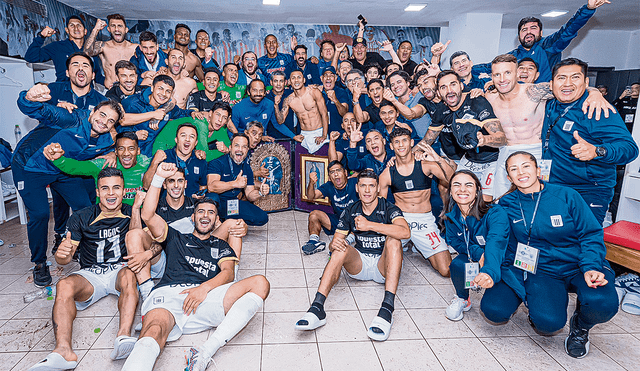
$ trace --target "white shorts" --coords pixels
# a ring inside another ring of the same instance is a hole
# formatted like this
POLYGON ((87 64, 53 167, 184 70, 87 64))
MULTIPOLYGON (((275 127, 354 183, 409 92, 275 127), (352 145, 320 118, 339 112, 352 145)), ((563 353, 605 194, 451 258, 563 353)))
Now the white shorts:
POLYGON ((223 304, 223 300, 228 289, 234 283, 233 282, 217 287, 209 292, 206 298, 197 308, 195 313, 188 316, 183 313, 183 304, 188 294, 180 294, 183 290, 199 286, 191 284, 169 285, 154 289, 146 300, 142 304, 141 312, 142 316, 154 309, 162 308, 167 310, 173 315, 175 322, 174 326, 168 337, 167 341, 174 341, 180 338, 182 334, 191 334, 201 332, 217 326, 221 323, 225 316, 223 304))
POLYGON ((317 137, 321 137, 323 133, 323 128, 319 128, 319 129, 307 131, 301 129, 301 134, 304 138, 301 144, 310 154, 312 154, 319 150, 324 144, 329 142, 328 138, 320 144, 316 144, 315 139, 317 137))
POLYGON ((76 308, 78 310, 84 310, 102 298, 111 294, 119 296, 121 294, 116 289, 116 284, 119 271, 125 267, 126 267, 126 263, 121 263, 113 264, 107 267, 94 267, 81 269, 70 274, 73 274, 79 275, 86 279, 93 287, 93 294, 89 299, 83 302, 75 302, 76 308))
POLYGON ((362 264, 362 268, 360 272, 354 275, 347 273, 351 278, 359 280, 366 281, 372 280, 377 283, 384 284, 385 282, 385 278, 379 270, 378 267, 378 263, 381 255, 371 254, 366 254, 358 251, 362 264))
POLYGON ((474 173, 479 179, 482 185, 483 194, 488 195, 493 195, 492 188, 492 182, 494 175, 495 168, 497 161, 486 163, 479 163, 473 162, 467 159, 465 155, 460 161, 457 170, 468 170, 474 173))
POLYGON ((494 175, 493 186, 493 197, 498 198, 506 193, 511 188, 511 183, 507 177, 505 166, 507 158, 513 153, 517 151, 523 151, 531 153, 535 157, 539 165, 542 154, 542 146, 540 142, 536 144, 522 144, 510 146, 505 146, 500 148, 499 156, 497 161, 496 168, 494 175))
POLYGON ((402 244, 404 245, 410 240, 411 240, 418 251, 426 258, 428 258, 442 251, 448 251, 448 246, 444 239, 440 236, 440 232, 437 227, 435 218, 431 212, 423 213, 408 213, 404 212, 403 215, 409 226, 411 231, 411 239, 402 240, 402 244))
POLYGON ((161 251, 161 255, 159 260, 155 264, 151 265, 151 278, 153 279, 157 279, 162 277, 165 271, 166 265, 166 255, 164 251, 161 251))

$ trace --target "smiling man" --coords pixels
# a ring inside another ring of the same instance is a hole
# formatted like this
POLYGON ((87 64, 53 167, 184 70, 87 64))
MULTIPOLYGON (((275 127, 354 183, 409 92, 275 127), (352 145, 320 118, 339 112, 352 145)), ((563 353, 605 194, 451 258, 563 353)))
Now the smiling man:
POLYGON ((248 85, 252 80, 257 79, 267 82, 266 77, 258 69, 257 56, 255 52, 251 51, 248 51, 242 54, 241 61, 241 71, 240 69, 237 83, 240 85, 248 85))
POLYGON ((308 57, 307 48, 305 45, 297 45, 294 49, 294 57, 296 62, 297 70, 302 71, 303 75, 305 78, 305 85, 321 85, 320 76, 318 65, 314 63, 308 62, 307 57, 308 57))
POLYGON ((140 45, 135 50, 134 54, 129 60, 134 64, 138 70, 138 84, 143 85, 151 85, 151 82, 161 67, 166 67, 166 61, 167 57, 166 53, 159 48, 156 35, 148 31, 143 31, 139 36, 140 45))
POLYGON ((203 70, 200 58, 189 50, 191 29, 185 24, 180 23, 176 25, 174 35, 174 49, 180 50, 183 54, 184 58, 184 69, 188 74, 190 78, 197 76, 198 80, 202 81, 204 78, 203 70))
POLYGON ((189 95, 198 91, 197 84, 194 79, 183 74, 186 64, 186 59, 184 53, 178 49, 171 49, 168 53, 166 63, 168 67, 168 74, 173 80, 175 84, 172 97, 177 106, 183 109, 187 109, 187 102, 189 95))
POLYGON ((143 91, 144 87, 137 85, 138 77, 137 68, 129 60, 121 60, 116 63, 115 68, 117 80, 107 92, 104 96, 119 103, 124 99, 131 95, 139 93, 143 91))
POLYGON ((232 63, 228 63, 223 66, 222 74, 223 80, 217 91, 226 92, 230 95, 229 102, 232 107, 243 99, 248 86, 238 84, 238 78, 239 74, 238 70, 238 66, 232 63))
POLYGON ((538 71, 538 66, 536 62, 531 58, 527 57, 518 62, 517 69, 517 76, 518 82, 525 83, 534 83, 538 78, 540 74, 538 71))

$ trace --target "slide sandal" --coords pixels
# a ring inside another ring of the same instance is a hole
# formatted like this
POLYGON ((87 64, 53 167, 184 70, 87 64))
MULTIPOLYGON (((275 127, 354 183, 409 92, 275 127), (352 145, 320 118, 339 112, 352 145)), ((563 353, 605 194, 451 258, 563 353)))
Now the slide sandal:
POLYGON ((393 317, 391 324, 384 319, 378 316, 376 316, 371 323, 368 330, 367 335, 372 339, 378 341, 385 341, 389 338, 390 332, 391 327, 393 323, 393 317), (383 332, 377 332, 373 331, 375 327, 383 332))
POLYGON ((625 312, 631 314, 636 315, 640 315, 640 294, 630 291, 628 291, 623 300, 620 308, 625 312))
POLYGON ((75 369, 77 365, 77 361, 68 361, 61 355, 57 353, 52 352, 44 359, 27 370, 30 371, 59 371, 66 370, 75 369))
POLYGON ((138 338, 123 335, 116 338, 114 342, 114 348, 109 357, 113 360, 123 359, 127 358, 133 349, 138 338))
POLYGON ((314 314, 310 312, 306 312, 302 318, 296 323, 295 328, 297 330, 313 330, 318 328, 326 324, 326 318, 321 320, 314 314))

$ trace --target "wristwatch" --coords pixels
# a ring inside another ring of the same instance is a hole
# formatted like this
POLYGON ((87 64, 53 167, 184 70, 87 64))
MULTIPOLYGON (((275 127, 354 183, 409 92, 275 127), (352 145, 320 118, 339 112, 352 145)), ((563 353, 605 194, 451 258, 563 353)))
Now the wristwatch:
POLYGON ((607 152, 606 148, 604 147, 596 147, 595 152, 597 157, 602 157, 606 156, 607 152))

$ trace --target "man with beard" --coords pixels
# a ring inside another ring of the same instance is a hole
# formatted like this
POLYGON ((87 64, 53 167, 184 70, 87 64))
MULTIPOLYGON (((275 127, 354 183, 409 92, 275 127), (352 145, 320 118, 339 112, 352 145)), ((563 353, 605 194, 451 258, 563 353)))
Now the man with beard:
POLYGON ((229 102, 232 107, 243 99, 247 86, 238 84, 238 78, 239 74, 237 65, 232 63, 228 63, 223 66, 223 70, 222 74, 223 80, 218 89, 218 91, 225 92, 229 94, 230 98, 229 102))
POLYGON ((117 79, 105 95, 106 98, 111 99, 119 103, 124 99, 131 95, 140 93, 145 89, 143 86, 137 85, 138 77, 137 68, 129 60, 121 60, 116 63, 115 68, 117 79))
POLYGON ((137 282, 135 274, 127 267, 123 257, 127 256, 127 249, 125 245, 125 236, 130 227, 132 208, 128 205, 123 205, 124 181, 122 171, 112 168, 106 168, 99 173, 97 185, 101 203, 83 209, 73 214, 69 222, 69 231, 55 256, 57 264, 66 265, 70 263, 76 250, 80 251, 80 265, 81 269, 58 281, 52 316, 55 341, 54 351, 28 370, 63 370, 72 369, 77 366, 78 356, 73 352, 72 345, 73 322, 79 310, 84 310, 101 299, 111 294, 118 296, 119 326, 110 358, 114 360, 127 358, 137 340, 130 335, 138 302, 137 282))
POLYGON ((140 44, 135 50, 134 55, 130 58, 130 62, 134 64, 138 70, 139 74, 138 79, 138 85, 150 85, 161 67, 166 67, 166 61, 167 57, 166 53, 159 48, 156 35, 148 31, 143 31, 139 37, 140 44))
POLYGON ((369 105, 362 109, 359 103, 362 90, 358 86, 354 86, 353 91, 353 97, 352 101, 353 105, 353 111, 359 123, 364 124, 370 123, 372 125, 380 121, 380 105, 383 99, 384 83, 381 79, 373 79, 367 84, 368 97, 373 101, 369 105))
MULTIPOLYGON (((46 38, 53 36, 57 31, 47 26, 36 36, 24 55, 25 61, 32 63, 46 62, 52 60, 54 64, 56 73, 56 81, 66 81, 70 78, 66 74, 66 63, 70 55, 81 51, 84 44, 84 38, 86 34, 86 29, 83 20, 79 17, 74 15, 67 18, 66 23, 65 31, 68 35, 68 39, 57 41, 44 45, 46 38)), ((93 63, 92 67, 96 75, 99 71, 99 67, 93 63)))
MULTIPOLYGON (((420 85, 418 84, 418 94, 413 94, 412 90, 409 88, 411 79, 408 73, 404 71, 396 71, 386 77, 386 87, 383 94, 383 98, 390 102, 394 103, 396 101, 410 108, 415 107, 424 96, 420 91, 420 85)), ((420 138, 424 137, 431 123, 430 115, 425 115, 421 117, 411 120, 407 120, 406 122, 415 128, 415 134, 420 138)), ((424 76, 426 72, 418 75, 420 76, 424 76)), ((416 77, 417 82, 420 77, 416 77)))
POLYGON ((321 75, 322 87, 322 94, 324 98, 325 104, 328 114, 329 120, 328 129, 329 133, 336 131, 342 131, 342 118, 349 110, 349 98, 347 92, 343 89, 336 86, 336 74, 333 66, 328 66, 321 75))
POLYGON ((244 327, 261 307, 269 292, 269 284, 264 276, 254 276, 234 283, 234 264, 238 260, 231 246, 241 244, 241 239, 231 236, 228 243, 217 238, 212 234, 218 214, 216 204, 210 199, 199 200, 195 205, 192 218, 195 228, 192 234, 183 234, 172 228, 155 212, 164 180, 174 174, 177 170, 174 164, 162 164, 157 171, 144 203, 141 214, 143 220, 156 240, 160 242, 166 242, 166 268, 162 278, 140 310, 144 317, 140 336, 122 370, 127 371, 151 371, 161 350, 168 341, 175 341, 183 334, 197 333, 216 327, 209 339, 194 352, 188 361, 193 371, 204 371, 212 356, 244 327))
POLYGON ((294 49, 294 56, 296 63, 296 69, 302 72, 305 79, 305 85, 321 85, 319 70, 318 65, 313 63, 308 62, 307 57, 307 47, 304 45, 297 45, 294 49))
MULTIPOLYGON (((297 70, 291 73, 290 78, 293 94, 289 95, 284 101, 282 110, 276 109, 275 115, 279 124, 283 124, 290 108, 295 113, 300 124, 301 134, 294 137, 310 153, 314 153, 321 148, 324 144, 328 142, 328 114, 323 97, 319 90, 305 86, 305 79, 301 71, 297 70)), ((277 107, 281 97, 276 97, 274 103, 277 107)))
POLYGON ((263 181, 258 187, 254 186, 254 176, 247 157, 249 149, 249 138, 244 134, 240 133, 234 135, 232 139, 229 154, 221 157, 210 162, 207 173, 208 188, 210 192, 218 193, 220 198, 220 214, 223 218, 238 219, 244 219, 248 225, 257 226, 265 225, 268 221, 267 213, 252 203, 265 196, 269 193, 271 187, 263 181), (247 201, 239 199, 243 193, 247 201))
POLYGON ((175 139, 176 145, 174 148, 156 152, 150 165, 143 178, 143 184, 147 190, 157 169, 161 163, 173 163, 180 168, 185 169, 185 176, 188 183, 185 189, 187 197, 197 197, 199 191, 206 190, 207 182, 207 164, 205 160, 197 158, 195 154, 195 149, 198 142, 198 131, 195 125, 188 123, 182 123, 178 127, 175 139))
MULTIPOLYGON (((582 6, 558 31, 546 37, 542 37, 542 23, 538 18, 532 17, 528 17, 521 19, 518 25, 518 37, 520 44, 517 48, 507 53, 514 55, 519 61, 527 57, 531 58, 538 64, 540 75, 536 82, 549 82, 552 78, 552 67, 562 59, 562 51, 568 47, 573 39, 577 37, 579 31, 595 13, 596 9, 601 6, 611 2, 608 0, 588 0, 587 4, 582 6)), ((491 64, 475 65, 474 72, 491 74, 491 64)))
POLYGON ((258 121, 266 128, 268 133, 274 133, 270 129, 269 124, 283 136, 290 139, 294 138, 294 133, 284 124, 284 120, 281 122, 276 120, 276 113, 274 109, 274 104, 278 104, 266 99, 265 101, 265 83, 260 80, 253 80, 250 84, 248 88, 249 97, 244 99, 234 107, 231 118, 232 124, 229 128, 231 133, 244 133, 247 124, 252 121, 258 121))
POLYGON ((258 67, 269 81, 271 78, 271 74, 276 71, 284 72, 286 77, 288 78, 290 74, 295 68, 296 65, 293 57, 289 54, 278 53, 278 41, 275 35, 269 34, 264 38, 264 43, 266 54, 258 59, 258 67))
POLYGON ((217 61, 217 50, 211 47, 210 43, 210 39, 207 31, 201 29, 196 32, 196 49, 191 50, 192 54, 193 53, 200 59, 203 71, 208 68, 215 68, 219 73, 219 65, 217 61))
MULTIPOLYGON (((143 176, 149 166, 150 160, 145 156, 140 154, 140 150, 138 144, 138 139, 134 132, 124 132, 116 135, 115 143, 116 163, 116 168, 123 172, 124 180, 124 190, 122 203, 132 205, 135 197, 136 191, 143 190, 143 176)), ((97 184, 99 174, 106 164, 105 159, 97 159, 81 161, 64 156, 65 152, 63 147, 58 143, 51 143, 45 147, 43 151, 46 158, 51 161, 59 169, 63 172, 70 175, 92 176, 97 184)))
POLYGON ((110 89, 115 81, 117 81, 117 73, 115 69, 115 64, 119 61, 124 60, 128 60, 133 56, 138 45, 130 42, 126 38, 128 30, 124 17, 119 14, 112 14, 107 16, 107 23, 100 19, 98 19, 94 28, 88 38, 84 46, 84 51, 89 55, 93 57, 98 56, 101 60, 105 75, 105 88, 110 89), (111 40, 105 42, 97 40, 97 36, 106 26, 111 36, 111 40))
POLYGON ((517 71, 517 76, 518 82, 523 83, 534 83, 538 78, 540 74, 538 70, 538 66, 536 62, 531 58, 527 57, 528 58, 524 58, 518 62, 517 71))
POLYGON ((455 166, 443 159, 430 146, 424 146, 428 161, 417 161, 412 150, 414 142, 409 131, 404 128, 395 128, 390 135, 391 147, 395 154, 395 163, 384 170, 380 177, 380 194, 386 196, 389 189, 394 196, 394 204, 400 208, 411 230, 411 238, 401 241, 406 244, 411 240, 415 247, 426 260, 444 277, 449 276, 449 267, 451 259, 447 244, 441 236, 437 226, 435 217, 432 213, 431 196, 432 180, 435 175, 442 187, 447 187, 449 180, 455 171, 455 166))
MULTIPOLYGON (((188 74, 190 78, 197 77, 199 81, 204 81, 204 74, 200 58, 189 50, 191 29, 185 24, 180 23, 176 25, 174 35, 174 48, 182 52, 184 57, 184 69, 188 74)), ((169 53, 170 49, 165 52, 169 53)))
MULTIPOLYGON (((264 97, 274 103, 276 96, 280 96, 280 102, 276 109, 282 109, 285 98, 292 94, 293 90, 285 86, 287 83, 284 72, 276 71, 271 75, 271 83, 272 89, 264 97)), ((292 111, 287 114, 284 124, 293 134, 299 131, 295 115, 292 111)), ((277 131, 273 125, 272 125, 267 128, 266 134, 275 139, 288 139, 290 138, 277 131)))
POLYGON ((255 79, 259 79, 266 83, 267 82, 266 78, 258 69, 257 59, 257 55, 252 51, 248 51, 242 54, 241 63, 241 70, 238 77, 237 84, 247 86, 251 81, 255 79))
POLYGON ((220 77, 218 70, 214 68, 206 68, 204 71, 204 82, 203 80, 204 89, 190 94, 187 104, 187 109, 202 113, 201 117, 197 116, 199 119, 203 119, 205 113, 211 110, 215 102, 223 100, 229 101, 229 96, 227 92, 218 92, 220 77))
POLYGON ((326 182, 317 189, 318 176, 316 172, 311 172, 309 182, 306 189, 307 202, 313 203, 316 199, 328 197, 334 213, 329 213, 319 210, 314 210, 309 214, 308 221, 309 241, 301 247, 304 254, 309 255, 324 251, 326 244, 318 239, 322 228, 328 236, 334 234, 339 221, 340 216, 345 209, 358 200, 356 189, 357 179, 352 177, 347 179, 348 173, 341 162, 334 160, 329 163, 328 168, 330 182, 326 182))
POLYGON ((185 57, 182 51, 177 49, 172 49, 168 51, 168 56, 166 62, 168 70, 168 75, 174 80, 175 86, 172 97, 177 106, 183 109, 187 109, 187 100, 189 99, 189 95, 198 91, 197 84, 193 78, 184 75, 183 72, 186 66, 185 57))
MULTIPOLYGON (((342 118, 341 131, 332 131, 330 134, 330 139, 328 151, 329 161, 340 161, 345 169, 352 170, 347 165, 347 151, 350 147, 350 134, 357 125, 357 122, 353 113, 347 112, 342 118)), ((357 144, 356 148, 357 158, 361 159, 368 153, 364 141, 362 141, 357 144)))
POLYGON ((73 209, 77 210, 92 205, 86 193, 81 179, 70 177, 62 173, 44 156, 43 148, 50 143, 63 143, 68 157, 80 160, 87 160, 103 154, 112 149, 114 144, 110 131, 123 115, 121 107, 116 103, 108 100, 98 103, 93 110, 76 110, 70 113, 66 109, 43 103, 50 99, 50 89, 45 85, 39 84, 19 94, 18 107, 25 115, 49 124, 38 126, 27 134, 18 144, 13 156, 11 166, 17 190, 19 191, 30 218, 27 227, 31 259, 35 266, 33 273, 35 285, 42 287, 51 284, 51 276, 46 261, 47 239, 49 215, 46 187, 56 190, 73 209))

